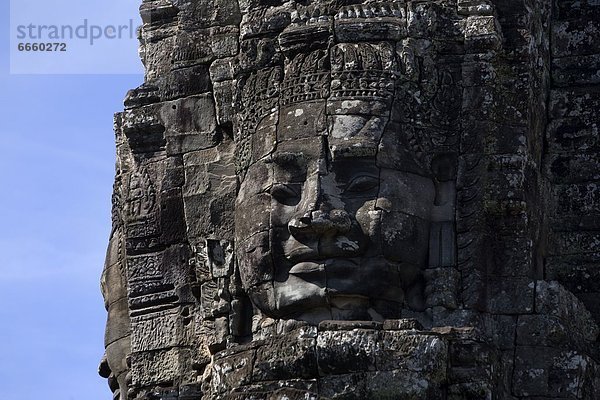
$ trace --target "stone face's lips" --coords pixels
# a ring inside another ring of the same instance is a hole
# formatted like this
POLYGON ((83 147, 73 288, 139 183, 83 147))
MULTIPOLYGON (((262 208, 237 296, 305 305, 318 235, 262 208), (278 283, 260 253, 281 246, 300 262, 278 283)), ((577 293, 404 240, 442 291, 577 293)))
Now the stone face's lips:
POLYGON ((318 241, 312 246, 307 246, 302 244, 298 244, 294 243, 293 245, 286 249, 286 258, 293 263, 300 263, 304 260, 316 259, 318 256, 318 251, 317 249, 318 245, 318 241))
POLYGON ((296 264, 290 269, 289 273, 296 275, 324 271, 325 266, 321 261, 320 263, 314 262, 301 262, 296 264))
POLYGON ((310 243, 300 243, 295 240, 288 240, 288 242, 284 247, 285 256, 291 263, 296 264, 308 261, 324 263, 328 260, 338 262, 358 257, 365 252, 365 245, 360 243, 360 240, 352 240, 345 236, 338 236, 334 237, 325 237, 310 243))
POLYGON ((301 275, 325 271, 328 267, 345 268, 355 268, 359 265, 357 262, 349 259, 326 259, 328 260, 312 261, 308 261, 300 262, 296 264, 290 269, 289 273, 296 275, 301 275))

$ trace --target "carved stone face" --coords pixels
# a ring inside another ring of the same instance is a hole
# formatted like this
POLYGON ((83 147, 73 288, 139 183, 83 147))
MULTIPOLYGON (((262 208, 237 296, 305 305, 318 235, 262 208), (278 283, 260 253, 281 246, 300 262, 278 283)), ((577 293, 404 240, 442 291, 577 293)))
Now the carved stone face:
MULTIPOLYGON (((424 146, 420 132, 409 131, 418 113, 405 105, 414 95, 411 79, 416 81, 411 54, 398 40, 403 22, 401 7, 365 8, 365 14, 343 6, 336 13, 318 2, 310 6, 296 5, 298 17, 292 16, 290 25, 281 32, 276 43, 269 38, 242 40, 240 47, 235 133, 241 184, 236 204, 236 252, 242 281, 254 304, 266 315, 279 318, 295 318, 317 322, 324 319, 376 319, 400 317, 402 309, 423 310, 423 273, 429 257, 430 227, 439 198, 430 168, 431 146, 424 146), (374 11, 391 24, 382 30, 373 19, 367 35, 361 36, 374 11)), ((247 32, 257 29, 257 35, 267 24, 248 22, 247 32)), ((268 16, 249 13, 247 21, 261 21, 268 16)))
POLYGON ((122 231, 117 231, 110 241, 101 280, 101 286, 106 308, 108 312, 106 325, 105 342, 105 353, 99 365, 99 373, 102 377, 107 378, 115 400, 126 400, 129 386, 128 367, 127 358, 131 351, 130 338, 131 329, 127 299, 127 287, 122 265, 123 261, 119 254, 119 241, 122 241, 122 231))
MULTIPOLYGON (((375 139, 382 136, 385 123, 374 123, 372 119, 345 115, 330 119, 330 135, 306 134, 304 138, 291 139, 278 143, 271 155, 251 165, 241 186, 236 205, 236 229, 237 251, 242 280, 253 301, 265 314, 275 317, 291 317, 315 321, 326 319, 377 319, 381 317, 397 317, 403 307, 422 309, 422 292, 421 271, 427 261, 429 237, 429 221, 435 195, 432 179, 412 173, 378 167, 376 152, 369 152, 367 147, 378 148, 375 139), (356 134, 350 146, 341 139, 362 131, 360 151, 356 150, 356 134)), ((278 138, 301 128, 314 130, 316 114, 304 114, 312 105, 300 104, 281 111, 298 116, 277 128, 278 138)))

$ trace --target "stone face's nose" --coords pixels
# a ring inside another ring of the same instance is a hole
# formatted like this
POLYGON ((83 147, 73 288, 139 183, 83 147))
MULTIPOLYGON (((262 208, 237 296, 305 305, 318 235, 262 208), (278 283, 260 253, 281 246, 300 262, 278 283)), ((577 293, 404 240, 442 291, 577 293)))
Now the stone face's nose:
POLYGON ((350 230, 352 223, 350 215, 344 210, 332 204, 331 197, 335 198, 337 194, 335 186, 331 180, 327 178, 326 168, 315 173, 306 180, 302 199, 298 209, 302 216, 296 217, 291 219, 288 225, 290 233, 295 237, 308 235, 317 237, 342 235, 346 233, 350 230))
POLYGON ((291 234, 296 237, 309 235, 318 237, 325 236, 333 236, 347 233, 350 229, 352 224, 351 219, 347 212, 343 210, 336 209, 329 211, 317 210, 298 218, 294 218, 289 222, 288 227, 291 234))
POLYGON ((102 358, 98 367, 98 374, 103 378, 108 379, 112 372, 108 364, 107 358, 105 353, 102 358))

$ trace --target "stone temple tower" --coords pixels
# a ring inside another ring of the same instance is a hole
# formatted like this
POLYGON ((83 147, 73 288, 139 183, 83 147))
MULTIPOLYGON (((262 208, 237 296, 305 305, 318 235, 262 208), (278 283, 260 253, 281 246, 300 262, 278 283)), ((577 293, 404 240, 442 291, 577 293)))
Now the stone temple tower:
POLYGON ((105 346, 99 374, 107 378, 115 400, 237 400, 330 399, 523 400, 600 398, 600 350, 598 343, 600 312, 600 133, 600 3, 595 0, 144 0, 141 5, 140 54, 146 70, 145 83, 127 94, 124 111, 115 116, 117 162, 113 201, 113 228, 101 281, 108 315, 105 346))

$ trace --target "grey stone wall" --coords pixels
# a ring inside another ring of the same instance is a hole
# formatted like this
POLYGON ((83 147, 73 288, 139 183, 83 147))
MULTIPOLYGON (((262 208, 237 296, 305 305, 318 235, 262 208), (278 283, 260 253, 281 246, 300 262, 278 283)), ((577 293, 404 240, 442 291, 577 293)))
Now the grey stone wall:
POLYGON ((488 0, 386 1, 151 0, 141 4, 140 54, 146 70, 145 84, 127 93, 124 111, 115 116, 117 160, 113 202, 113 228, 101 283, 108 313, 105 356, 99 369, 118 400, 275 399, 596 399, 600 390, 598 327, 600 304, 598 289, 598 108, 600 3, 594 1, 488 0), (310 244, 309 234, 323 235, 316 242, 336 255, 316 266, 327 273, 319 291, 284 268, 290 257, 276 245, 290 242, 293 235, 310 244), (316 183, 291 168, 290 153, 301 153, 307 165, 317 160, 319 183, 356 170, 358 177, 375 168, 379 174, 353 197, 334 190, 336 185, 316 183), (338 260, 351 259, 368 272, 368 261, 377 258, 381 245, 386 274, 356 273, 342 279, 326 270, 338 260), (369 220, 380 221, 361 230, 373 242, 363 255, 331 243, 352 243, 353 221, 369 220), (343 199, 341 206, 312 209, 311 220, 297 213, 309 191, 343 199), (289 160, 280 175, 293 176, 288 183, 273 170, 283 154, 289 160), (353 207, 358 198, 374 204, 369 214, 353 207), (347 167, 334 169, 338 159, 350 159, 347 167), (290 212, 294 192, 300 203, 290 212))
POLYGON ((550 237, 545 272, 547 279, 557 280, 578 296, 598 321, 600 314, 599 289, 596 285, 598 273, 598 256, 599 230, 598 216, 600 200, 598 196, 598 116, 600 58, 598 21, 600 17, 600 6, 593 1, 577 2, 564 1, 556 4, 552 19, 551 42, 552 65, 551 72, 552 85, 549 94, 548 114, 549 122, 546 131, 546 151, 544 169, 553 198, 548 207, 550 237))

